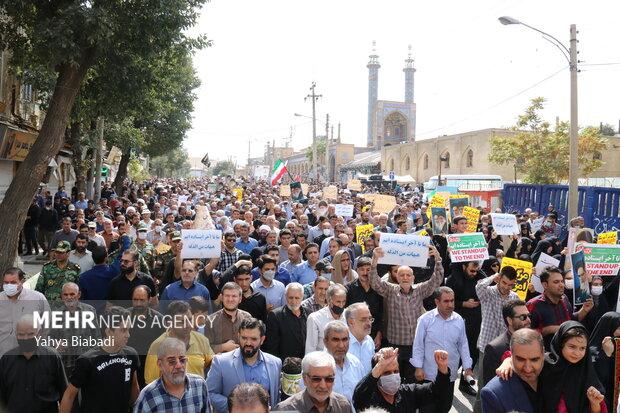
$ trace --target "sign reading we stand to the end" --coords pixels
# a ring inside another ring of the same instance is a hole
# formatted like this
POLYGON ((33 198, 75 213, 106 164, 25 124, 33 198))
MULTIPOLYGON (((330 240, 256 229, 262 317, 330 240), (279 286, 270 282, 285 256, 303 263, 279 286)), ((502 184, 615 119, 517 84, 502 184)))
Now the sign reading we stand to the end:
POLYGON ((483 233, 465 233, 463 234, 451 234, 447 235, 447 239, 450 250, 451 260, 455 262, 473 261, 480 260, 485 260, 489 258, 488 247, 483 233))

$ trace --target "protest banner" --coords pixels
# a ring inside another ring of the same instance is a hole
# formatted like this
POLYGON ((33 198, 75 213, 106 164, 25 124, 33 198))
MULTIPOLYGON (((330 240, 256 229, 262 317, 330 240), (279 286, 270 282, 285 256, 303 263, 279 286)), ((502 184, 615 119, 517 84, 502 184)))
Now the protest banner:
POLYGON ((542 293, 544 289, 540 281, 540 274, 548 267, 552 266, 559 267, 560 261, 550 256, 543 252, 540 255, 534 270, 534 273, 532 277, 532 283, 534 287, 537 292, 542 293))
POLYGON ((460 194, 456 195, 449 195, 449 201, 450 213, 452 217, 457 217, 455 216, 463 215, 463 211, 466 206, 469 206, 469 195, 460 194))
POLYGON ((430 209, 432 214, 431 218, 433 234, 437 235, 440 234, 448 234, 448 225, 445 208, 441 207, 434 207, 430 209))
POLYGON ((337 216, 348 217, 353 217, 354 205, 344 204, 336 204, 335 207, 335 212, 337 216))
POLYGON ((517 273, 516 283, 513 289, 518 295, 521 300, 525 300, 530 282, 531 281, 533 264, 527 261, 519 260, 507 257, 503 257, 501 268, 507 267, 511 267, 515 269, 517 273))
POLYGON ((337 200, 338 193, 338 189, 335 185, 331 185, 326 187, 325 187, 323 191, 323 195, 325 199, 337 200))
POLYGON ((574 305, 580 305, 584 303, 590 295, 589 292, 588 277, 586 267, 584 250, 571 254, 570 258, 572 263, 572 271, 574 279, 573 298, 574 305))
POLYGON ((307 196, 309 193, 309 185, 305 183, 301 183, 302 193, 307 196))
POLYGON ((612 232, 607 232, 599 234, 598 237, 597 244, 617 244, 618 236, 618 232, 616 231, 610 231, 612 232))
POLYGON ((412 235, 414 235, 430 237, 430 235, 425 228, 420 230, 412 233, 412 235))
POLYGON ((466 232, 471 233, 476 231, 478 224, 480 216, 480 210, 466 205, 463 209, 463 214, 467 219, 467 223, 468 227, 466 232))
POLYGON ((429 248, 430 238, 409 234, 399 234, 383 233, 380 238, 379 247, 381 247, 385 255, 379 259, 378 263, 392 265, 403 265, 415 267, 425 267, 429 256, 429 248))
POLYGON ((542 228, 542 225, 545 219, 545 217, 541 217, 534 219, 531 223, 531 233, 534 234, 534 233, 542 228))
POLYGON ((192 225, 192 229, 209 230, 215 230, 215 225, 211 217, 210 212, 208 206, 204 205, 196 205, 195 209, 196 211, 192 225))
POLYGON ((189 197, 188 195, 179 195, 178 198, 178 202, 181 203, 187 202, 187 201, 189 197))
POLYGON ((196 258, 200 259, 205 258, 219 258, 221 253, 221 240, 222 230, 213 230, 183 229, 181 232, 181 236, 183 245, 181 253, 181 258, 196 258))
POLYGON ((347 183, 347 189, 349 189, 351 191, 356 191, 358 192, 362 190, 362 185, 360 180, 356 179, 349 179, 347 183))
POLYGON ((430 220, 431 218, 431 209, 434 208, 446 208, 446 204, 447 198, 446 198, 441 195, 436 193, 431 200, 427 209, 427 215, 430 220))
POLYGON ((279 190, 279 196, 282 197, 290 197, 291 195, 291 189, 289 185, 287 184, 281 184, 279 190))
POLYGON ((485 260, 489 258, 488 247, 483 234, 481 233, 469 233, 467 234, 451 234, 447 235, 448 246, 450 249, 450 253, 452 262, 477 261, 485 260))
POLYGON ((520 228, 517 222, 516 218, 517 217, 513 214, 490 213, 494 231, 499 235, 514 235, 520 233, 520 228))
POLYGON ((358 244, 362 247, 362 251, 365 252, 364 241, 369 238, 372 237, 374 230, 374 226, 371 224, 368 224, 364 225, 360 225, 356 226, 356 240, 358 244))
POLYGON ((243 198, 243 188, 241 187, 236 187, 235 189, 234 187, 232 191, 235 196, 236 196, 237 200, 241 202, 243 198))
POLYGON ((322 192, 318 191, 320 192, 315 192, 309 193, 309 197, 312 198, 316 198, 321 197, 322 193, 322 192))
POLYGON ((389 195, 379 195, 374 198, 374 202, 373 211, 381 213, 390 213, 396 206, 396 197, 389 195))
POLYGON ((585 243, 583 245, 582 252, 584 253, 585 265, 585 269, 590 276, 598 275, 601 276, 614 276, 617 274, 620 267, 620 245, 607 245, 591 244, 585 243))

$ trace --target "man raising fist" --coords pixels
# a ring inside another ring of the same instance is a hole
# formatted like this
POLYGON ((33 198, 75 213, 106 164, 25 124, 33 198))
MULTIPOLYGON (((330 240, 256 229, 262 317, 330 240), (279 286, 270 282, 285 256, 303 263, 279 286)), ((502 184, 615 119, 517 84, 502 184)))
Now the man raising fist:
POLYGON ((450 392, 450 371, 448 365, 448 352, 441 350, 435 350, 434 356, 438 371, 435 382, 420 384, 401 384, 398 360, 398 349, 389 347, 379 350, 372 361, 372 370, 357 386, 354 392, 353 400, 356 411, 361 411, 372 406, 382 408, 392 413, 411 412, 425 405, 432 405, 435 401, 448 397, 450 392))

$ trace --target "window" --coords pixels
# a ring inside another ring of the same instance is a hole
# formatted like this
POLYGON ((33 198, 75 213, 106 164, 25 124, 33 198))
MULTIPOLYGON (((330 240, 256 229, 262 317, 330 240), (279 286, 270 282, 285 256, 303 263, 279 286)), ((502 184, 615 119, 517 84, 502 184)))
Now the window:
POLYGON ((445 153, 441 155, 440 160, 441 161, 443 162, 443 166, 446 170, 447 169, 450 167, 450 156, 449 152, 443 152, 445 153))
POLYGON ((423 168, 424 170, 428 169, 429 165, 429 159, 428 154, 426 154, 424 155, 423 164, 423 168))
POLYGON ((405 159, 405 170, 408 171, 410 170, 410 159, 408 155, 405 159))
POLYGON ((473 155, 474 157, 473 150, 471 149, 469 149, 466 154, 466 167, 473 167, 473 155))

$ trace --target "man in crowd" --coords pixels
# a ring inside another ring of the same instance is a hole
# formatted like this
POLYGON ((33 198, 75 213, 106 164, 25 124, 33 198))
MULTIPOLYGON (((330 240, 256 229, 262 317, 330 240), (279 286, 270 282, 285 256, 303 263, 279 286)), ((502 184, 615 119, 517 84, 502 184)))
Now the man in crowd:
POLYGON ((249 313, 254 317, 266 323, 267 320, 267 303, 264 295, 254 290, 251 286, 251 281, 252 277, 250 273, 250 267, 246 265, 242 265, 238 267, 237 272, 234 276, 234 282, 240 286, 242 291, 242 299, 238 308, 249 313))
POLYGON ((70 251, 68 258, 69 262, 75 264, 80 270, 80 275, 89 270, 95 265, 93 260, 91 251, 87 250, 88 242, 88 237, 84 235, 80 234, 76 237, 75 244, 75 249, 70 251))
POLYGON ((251 314, 238 308, 241 301, 242 291, 240 286, 233 282, 228 282, 222 288, 221 298, 223 308, 217 311, 209 317, 211 328, 206 331, 206 335, 215 353, 218 354, 228 352, 234 350, 239 347, 239 327, 244 319, 252 318, 251 314))
POLYGON ((346 323, 343 314, 346 302, 346 290, 341 284, 334 284, 329 287, 327 291, 327 306, 320 310, 313 313, 308 316, 307 325, 307 330, 305 348, 305 353, 307 354, 313 351, 319 351, 324 349, 324 330, 326 325, 331 321, 337 320, 346 326, 346 323))
POLYGON ((279 403, 275 408, 274 411, 324 412, 328 411, 331 413, 352 413, 352 408, 350 402, 342 395, 333 392, 336 370, 336 364, 334 358, 326 352, 322 351, 314 351, 305 355, 302 361, 302 375, 305 386, 304 390, 279 403))
POLYGON ((235 246, 236 240, 236 235, 232 232, 223 234, 223 247, 220 256, 220 261, 217 269, 222 273, 226 271, 227 269, 238 261, 243 251, 239 249, 235 246))
MULTIPOLYGON (((366 257, 361 257, 357 263, 357 268, 358 278, 347 286, 347 307, 354 303, 363 302, 367 304, 374 322, 372 324, 370 335, 374 340, 375 348, 379 348, 382 337, 381 329, 383 325, 383 297, 373 290, 370 284, 370 279, 371 259, 366 257)), ((367 367, 370 368, 370 363, 367 367)))
POLYGON ((309 297, 302 302, 302 307, 306 309, 307 313, 310 314, 320 310, 327 306, 327 291, 330 284, 329 280, 322 276, 316 276, 313 283, 313 287, 314 293, 309 297))
POLYGON ((263 346, 264 350, 284 360, 289 357, 303 358, 306 340, 308 311, 301 306, 303 295, 303 286, 298 283, 291 283, 286 286, 285 297, 286 295, 286 305, 277 308, 268 314, 266 323, 267 337, 263 346))
POLYGON ((190 260, 184 260, 182 266, 180 280, 168 285, 161 295, 161 303, 165 308, 170 301, 179 300, 186 301, 195 296, 203 297, 206 301, 210 302, 210 294, 207 287, 197 282, 198 268, 199 264, 198 261, 190 260))
POLYGON ((250 226, 248 222, 243 221, 238 223, 239 231, 239 238, 236 239, 235 244, 235 248, 241 251, 245 254, 250 254, 252 250, 258 246, 258 242, 256 239, 249 237, 250 230, 250 226))
POLYGON ((70 246, 74 242, 76 238, 79 233, 79 231, 71 228, 72 224, 71 218, 66 217, 62 219, 62 227, 60 230, 56 231, 50 242, 49 246, 49 250, 52 251, 54 250, 59 242, 66 241, 70 246))
POLYGON ((296 266, 291 276, 291 281, 298 282, 303 285, 313 282, 317 276, 315 270, 316 265, 319 260, 319 248, 317 244, 311 243, 306 246, 304 253, 307 260, 296 266))
POLYGON ((441 413, 448 413, 452 405, 454 386, 457 376, 459 365, 463 365, 464 377, 473 376, 472 365, 465 329, 465 324, 461 316, 454 312, 454 293, 451 288, 444 286, 438 288, 435 293, 435 302, 436 308, 423 314, 418 320, 412 351, 411 364, 415 369, 415 377, 418 382, 426 380, 436 380, 437 370, 434 354, 436 350, 444 350, 448 352, 449 359, 448 363, 451 372, 449 393, 445 398, 436 401, 434 411, 441 413))
POLYGON ((267 305, 267 311, 271 311, 276 308, 282 306, 285 302, 284 295, 285 287, 283 283, 274 279, 277 266, 276 260, 267 255, 262 255, 258 261, 258 265, 260 278, 251 283, 252 290, 262 294, 265 296, 267 305))
POLYGON ((58 213, 52 206, 52 201, 46 200, 44 207, 40 211, 39 219, 38 238, 39 244, 43 250, 43 255, 48 254, 51 241, 59 225, 59 220, 58 213))
POLYGON ((368 305, 363 302, 359 302, 349 305, 345 310, 344 315, 350 332, 349 339, 349 347, 348 352, 359 359, 364 370, 364 375, 368 373, 371 369, 372 359, 375 353, 375 343, 370 336, 371 328, 372 324, 377 321, 372 316, 368 305))
POLYGON ((229 413, 269 413, 269 394, 262 386, 257 383, 241 383, 234 388, 228 397, 228 409, 229 413))
POLYGON ((152 307, 156 308, 158 304, 157 291, 154 281, 149 275, 138 271, 139 259, 139 253, 134 250, 130 250, 122 253, 120 264, 120 275, 111 280, 109 284, 107 300, 123 307, 127 308, 131 306, 131 302, 132 292, 135 287, 139 285, 146 285, 150 288, 151 297, 150 302, 152 307))
POLYGON ((288 255, 288 259, 282 262, 279 267, 287 270, 291 274, 292 274, 296 266, 302 263, 302 257, 301 253, 302 249, 299 245, 293 244, 289 246, 287 251, 288 255))
POLYGON ((55 259, 43 265, 37 281, 35 289, 43 294, 49 302, 60 300, 62 285, 67 282, 77 282, 80 274, 80 268, 76 265, 68 261, 69 254, 71 250, 71 245, 66 241, 59 241, 53 249, 55 257, 55 259))
POLYGON ((227 413, 227 397, 235 386, 243 382, 251 382, 258 383, 270 393, 271 405, 275 405, 279 402, 280 394, 280 374, 282 363, 280 359, 262 351, 261 346, 265 339, 265 326, 261 321, 253 318, 249 318, 242 321, 239 327, 239 348, 229 352, 215 356, 207 377, 208 386, 211 392, 210 397, 216 413, 227 413))

